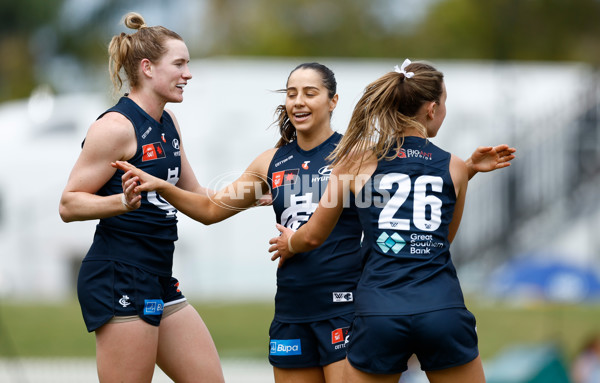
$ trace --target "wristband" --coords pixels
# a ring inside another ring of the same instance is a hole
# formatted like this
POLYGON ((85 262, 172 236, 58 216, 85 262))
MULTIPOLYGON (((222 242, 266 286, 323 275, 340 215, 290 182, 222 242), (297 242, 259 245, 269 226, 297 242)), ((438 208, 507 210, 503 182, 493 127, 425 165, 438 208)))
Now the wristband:
POLYGON ((296 253, 296 250, 295 252, 292 246, 291 241, 291 240, 293 236, 293 234, 288 237, 288 248, 289 252, 294 253, 296 253))
POLYGON ((121 201, 124 207, 125 207, 129 210, 133 210, 134 208, 134 207, 128 204, 124 193, 122 194, 121 195, 121 201))

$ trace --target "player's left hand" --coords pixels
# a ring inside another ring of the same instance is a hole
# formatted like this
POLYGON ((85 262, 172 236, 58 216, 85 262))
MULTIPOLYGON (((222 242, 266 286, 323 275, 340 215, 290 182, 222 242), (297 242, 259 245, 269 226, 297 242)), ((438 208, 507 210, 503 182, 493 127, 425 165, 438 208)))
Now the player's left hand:
POLYGON ((112 167, 122 170, 124 172, 128 179, 135 179, 134 188, 133 186, 132 192, 138 194, 142 192, 159 191, 160 187, 165 185, 166 181, 151 175, 138 168, 126 161, 116 161, 111 163, 112 167))
POLYGON ((471 166, 474 172, 487 172, 503 168, 510 166, 510 162, 515 158, 516 149, 504 144, 493 147, 478 147, 473 153, 470 158, 471 162, 471 166))
POLYGON ((124 199, 123 201, 125 205, 129 210, 133 210, 138 209, 141 205, 141 193, 135 191, 136 186, 137 187, 139 179, 130 172, 128 171, 123 174, 121 178, 122 180, 122 187, 124 195, 123 197, 124 199))
POLYGON ((271 258, 272 262, 279 258, 278 268, 282 266, 285 261, 290 258, 295 254, 290 252, 288 248, 288 240, 290 236, 294 234, 294 231, 280 224, 276 224, 276 228, 280 231, 280 235, 269 240, 269 242, 272 246, 269 247, 269 253, 276 252, 271 258))

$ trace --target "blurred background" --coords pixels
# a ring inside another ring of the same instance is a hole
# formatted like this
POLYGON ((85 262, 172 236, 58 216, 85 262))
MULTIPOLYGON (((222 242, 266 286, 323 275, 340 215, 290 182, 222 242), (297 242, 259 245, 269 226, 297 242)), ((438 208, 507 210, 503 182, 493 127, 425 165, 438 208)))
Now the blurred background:
MULTIPOLYGON (((465 213, 452 252, 470 309, 477 316, 481 350, 489 382, 600 382, 600 347, 593 342, 600 330, 600 77, 600 0, 217 0, 0 0, 0 136, 3 142, 0 159, 0 382, 95 381, 94 340, 85 330, 74 294, 78 269, 92 239, 96 222, 63 223, 58 216, 58 201, 87 129, 97 116, 115 102, 108 74, 106 49, 112 35, 129 31, 121 24, 124 13, 134 10, 142 14, 148 25, 162 25, 181 34, 190 49, 193 78, 185 89, 183 104, 169 105, 179 120, 188 157, 201 183, 216 189, 235 179, 257 155, 276 144, 278 133, 272 122, 290 71, 300 63, 317 60, 336 72, 340 101, 332 119, 334 129, 343 133, 364 86, 406 59, 430 61, 446 75, 448 115, 435 143, 465 159, 479 146, 506 143, 517 148, 517 157, 509 168, 476 176, 470 183, 465 213), (599 375, 574 379, 573 370, 594 371, 599 375)), ((206 227, 181 215, 174 270, 184 292, 203 316, 219 348, 228 381, 251 381, 247 371, 256 371, 256 382, 273 381, 267 360, 268 326, 272 317, 276 265, 269 260, 268 239, 276 235, 273 210, 263 207, 249 210, 225 222, 206 227)), ((424 378, 417 372, 410 372, 402 380, 416 382, 424 378)))

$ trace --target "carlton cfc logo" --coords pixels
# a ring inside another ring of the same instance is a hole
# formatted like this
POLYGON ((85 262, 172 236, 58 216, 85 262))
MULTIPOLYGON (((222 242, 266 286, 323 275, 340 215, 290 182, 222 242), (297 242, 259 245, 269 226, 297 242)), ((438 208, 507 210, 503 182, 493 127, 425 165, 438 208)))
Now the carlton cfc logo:
POLYGON ((339 328, 331 332, 332 340, 331 339, 332 344, 334 344, 342 342, 344 342, 347 335, 348 335, 349 330, 348 326, 344 328, 339 328))
POLYGON ((278 172, 274 172, 272 176, 272 188, 276 188, 282 186, 282 185, 293 184, 295 183, 298 176, 299 169, 288 169, 278 172))
POLYGON ((142 160, 143 162, 147 161, 154 160, 167 157, 160 142, 148 144, 143 146, 143 155, 142 160))

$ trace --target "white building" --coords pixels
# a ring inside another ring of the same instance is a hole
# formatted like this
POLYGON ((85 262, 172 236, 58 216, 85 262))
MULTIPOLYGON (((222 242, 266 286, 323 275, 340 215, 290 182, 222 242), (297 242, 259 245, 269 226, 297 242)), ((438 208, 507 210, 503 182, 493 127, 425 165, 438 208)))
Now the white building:
MULTIPOLYGON (((496 262, 521 252, 553 250, 589 262, 600 257, 600 241, 595 233, 600 214, 597 202, 578 219, 569 208, 575 191, 579 202, 593 200, 600 164, 600 135, 597 118, 582 129, 581 121, 599 106, 596 75, 589 67, 576 64, 504 64, 489 62, 443 62, 434 63, 445 75, 448 94, 446 122, 434 142, 465 159, 477 146, 504 143, 517 147, 517 159, 511 168, 492 174, 477 175, 470 185, 466 210, 453 253, 458 265, 477 264, 476 270, 484 272, 496 262), (585 180, 574 181, 573 174, 585 170, 585 180), (593 133, 588 137, 580 137, 587 130, 593 133), (582 169, 582 161, 592 162, 582 169)), ((58 214, 59 198, 88 127, 99 114, 114 102, 103 94, 73 94, 55 95, 39 92, 30 99, 0 105, 0 135, 4 144, 0 154, 0 298, 49 300, 75 296, 77 269, 91 242, 96 222, 63 223, 58 214)), ((276 106, 284 101, 284 95, 275 91, 284 87, 288 75, 297 64, 315 59, 214 59, 194 60, 191 69, 194 76, 185 90, 183 103, 167 106, 175 112, 181 125, 186 152, 200 182, 214 189, 233 179, 259 154, 274 145, 278 136, 277 127, 270 127, 276 106)), ((176 246, 175 275, 181 280, 184 293, 190 297, 204 299, 271 299, 274 295, 276 264, 269 260, 268 239, 277 234, 272 209, 263 207, 250 210, 219 224, 206 227, 180 214, 179 239, 176 246)), ((344 132, 353 107, 366 84, 402 62, 389 60, 360 60, 316 59, 327 65, 336 73, 340 100, 333 118, 333 129, 344 132)))

